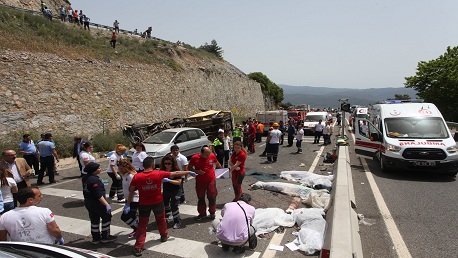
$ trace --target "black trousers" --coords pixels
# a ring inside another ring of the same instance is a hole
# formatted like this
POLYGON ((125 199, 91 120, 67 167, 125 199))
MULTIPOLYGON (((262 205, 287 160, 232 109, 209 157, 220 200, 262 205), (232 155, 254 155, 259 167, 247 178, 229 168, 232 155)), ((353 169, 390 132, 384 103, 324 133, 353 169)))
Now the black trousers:
POLYGON ((293 144, 294 134, 288 134, 288 146, 292 146, 293 144))
POLYGON ((47 156, 45 157, 40 157, 40 163, 41 167, 39 171, 38 180, 37 178, 37 183, 43 183, 44 172, 47 170, 48 171, 49 181, 50 183, 54 182, 55 166, 54 156, 47 156))
POLYGON ((85 201, 85 206, 89 213, 89 217, 91 222, 91 233, 93 240, 101 240, 99 238, 106 239, 110 233, 111 217, 112 217, 111 213, 106 213, 106 207, 102 203, 98 202, 89 201, 85 201), (102 229, 100 233, 100 219, 102 219, 102 229))
POLYGON ((38 155, 36 154, 27 154, 23 156, 29 166, 34 169, 35 173, 39 173, 39 164, 38 155))
POLYGON ((322 131, 315 131, 314 134, 314 143, 319 143, 320 139, 322 135, 322 131))
POLYGON ((121 220, 124 222, 134 230, 136 230, 138 225, 138 219, 137 215, 139 206, 139 203, 137 202, 131 202, 130 207, 130 212, 126 214, 123 212, 121 216, 121 220))
POLYGON ((82 169, 82 166, 80 162, 80 158, 78 154, 76 157, 76 158, 79 168, 80 173, 83 174, 81 173, 82 169))
POLYGON ((279 143, 274 143, 276 144, 269 143, 267 150, 267 160, 271 162, 276 162, 277 160, 279 148, 279 143))
POLYGON ((124 195, 122 187, 122 180, 118 180, 115 175, 114 173, 107 173, 108 175, 112 180, 112 182, 109 193, 109 197, 112 198, 116 195, 115 194, 117 195, 117 199, 120 200, 124 199, 124 195))
MULTIPOLYGON (((27 188, 28 187, 25 181, 24 181, 17 183, 17 186, 18 190, 25 188, 27 188)), ((17 193, 13 193, 13 198, 14 206, 16 209, 18 201, 17 200, 17 193)))

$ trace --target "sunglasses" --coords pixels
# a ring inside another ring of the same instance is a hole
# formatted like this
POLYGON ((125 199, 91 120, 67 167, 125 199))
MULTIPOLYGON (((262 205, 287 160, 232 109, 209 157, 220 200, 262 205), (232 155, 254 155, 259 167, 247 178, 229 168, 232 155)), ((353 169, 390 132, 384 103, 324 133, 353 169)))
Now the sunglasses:
POLYGON ((166 162, 165 161, 164 165, 172 165, 172 163, 166 162))

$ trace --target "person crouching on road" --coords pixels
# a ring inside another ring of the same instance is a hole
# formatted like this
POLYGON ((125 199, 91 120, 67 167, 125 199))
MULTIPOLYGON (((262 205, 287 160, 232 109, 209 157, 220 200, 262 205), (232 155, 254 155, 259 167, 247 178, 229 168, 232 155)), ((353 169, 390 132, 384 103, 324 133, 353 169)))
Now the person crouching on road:
POLYGON ((203 146, 200 153, 192 156, 189 162, 188 168, 192 171, 197 173, 196 182, 196 192, 198 200, 198 205, 197 209, 199 214, 195 219, 195 220, 199 221, 206 217, 206 208, 205 195, 207 195, 210 217, 211 221, 215 219, 217 190, 216 185, 216 177, 214 167, 215 164, 217 168, 221 168, 221 164, 219 163, 217 159, 208 146, 203 146))
POLYGON ((107 173, 112 179, 112 184, 110 188, 109 196, 112 200, 117 194, 117 199, 119 203, 125 202, 124 196, 123 194, 121 176, 118 172, 117 162, 122 159, 124 154, 127 150, 127 149, 128 148, 121 144, 117 144, 115 150, 115 152, 111 155, 108 166, 107 173))
MULTIPOLYGON (((181 193, 181 186, 183 182, 183 177, 176 177, 172 178, 164 178, 162 182, 163 182, 163 197, 165 209, 165 215, 168 219, 172 214, 174 223, 173 229, 177 229, 181 227, 181 222, 179 210, 180 201, 181 193)), ((169 172, 180 171, 176 160, 172 155, 168 154, 162 158, 160 166, 160 170, 169 172)))
POLYGON ((165 178, 172 178, 184 176, 190 174, 194 176, 197 174, 189 171, 181 171, 169 172, 160 170, 154 171, 153 169, 155 165, 153 157, 146 157, 143 162, 144 171, 135 175, 132 180, 129 190, 129 197, 124 208, 124 212, 129 213, 131 204, 134 196, 134 193, 137 189, 139 193, 139 220, 133 254, 136 256, 141 256, 145 242, 147 228, 151 211, 153 211, 156 220, 156 224, 161 237, 160 242, 165 242, 169 239, 165 215, 163 197, 161 192, 162 188, 162 180, 165 178))
MULTIPOLYGON (((122 186, 124 195, 127 200, 130 194, 129 189, 132 180, 134 176, 137 172, 134 166, 126 159, 122 159, 117 162, 118 168, 122 176, 122 186)), ((129 226, 134 230, 128 234, 128 238, 132 238, 136 236, 136 232, 138 224, 137 211, 138 211, 139 203, 138 204, 139 196, 138 191, 134 191, 134 196, 130 205, 130 212, 124 211, 121 216, 121 220, 125 222, 129 226)), ((143 164, 141 166, 143 169, 143 164)))
POLYGON ((97 175, 101 172, 100 164, 92 162, 85 166, 84 170, 87 174, 83 176, 82 181, 84 200, 85 206, 89 213, 89 217, 91 222, 91 232, 93 240, 92 241, 93 244, 106 243, 115 241, 118 237, 110 235, 111 216, 111 207, 105 199, 106 194, 103 182, 101 180, 97 175), (100 218, 102 221, 102 229, 100 233, 100 218))
POLYGON ((230 169, 232 182, 235 196, 233 200, 233 201, 237 201, 240 197, 242 193, 242 189, 241 185, 245 175, 245 163, 247 156, 245 149, 242 147, 242 143, 239 141, 235 142, 234 143, 233 148, 234 150, 231 156, 230 161, 231 168, 230 169))
POLYGON ((225 204, 221 212, 222 220, 214 220, 212 225, 216 233, 217 238, 221 241, 223 251, 228 252, 231 245, 234 247, 232 252, 239 254, 246 252, 244 246, 251 235, 255 234, 255 229, 251 226, 253 222, 255 214, 255 208, 248 203, 251 201, 251 197, 248 193, 243 193, 238 201, 225 204), (248 230, 248 223, 250 227, 248 230))

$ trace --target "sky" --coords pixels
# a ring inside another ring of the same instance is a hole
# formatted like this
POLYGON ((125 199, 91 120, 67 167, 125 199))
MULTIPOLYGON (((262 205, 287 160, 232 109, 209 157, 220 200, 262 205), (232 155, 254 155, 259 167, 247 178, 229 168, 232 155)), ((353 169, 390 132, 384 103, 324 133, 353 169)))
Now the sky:
POLYGON ((224 52, 224 59, 247 74, 253 72, 261 72, 278 85, 305 86, 343 88, 369 88, 404 87, 405 77, 415 75, 418 62, 436 59, 445 52, 447 47, 458 45, 458 0, 378 0, 218 0, 134 0, 130 1, 110 0, 70 0, 74 9, 82 10, 93 22, 112 26, 115 19, 119 20, 121 29, 145 31, 149 25, 153 27, 153 36, 172 42, 180 41, 198 47, 215 39, 224 52))

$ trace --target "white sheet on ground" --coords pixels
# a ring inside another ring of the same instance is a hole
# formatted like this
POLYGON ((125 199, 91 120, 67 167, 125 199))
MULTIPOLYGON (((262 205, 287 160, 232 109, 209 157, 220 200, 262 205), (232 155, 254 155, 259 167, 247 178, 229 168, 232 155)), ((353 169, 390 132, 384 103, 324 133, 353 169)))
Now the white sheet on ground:
POLYGON ((323 189, 319 190, 312 190, 306 198, 302 200, 303 203, 312 207, 313 208, 322 208, 327 211, 330 207, 331 203, 331 196, 328 191, 329 190, 323 189))
POLYGON ((312 186, 317 184, 321 184, 328 187, 332 187, 332 182, 335 176, 331 175, 320 175, 306 171, 283 171, 280 173, 280 177, 289 181, 299 182, 304 186, 312 187, 312 186))
POLYGON ((292 215, 297 225, 300 225, 301 229, 298 234, 299 244, 299 249, 309 255, 311 255, 322 249, 324 239, 324 235, 326 226, 326 222, 323 217, 325 214, 324 210, 320 208, 302 208, 293 211, 292 215))
POLYGON ((312 189, 311 188, 295 184, 290 183, 274 182, 265 182, 259 181, 252 185, 251 186, 252 189, 262 189, 271 191, 280 192, 294 197, 295 196, 302 198, 300 199, 305 199, 312 189))
POLYGON ((255 216, 252 225, 257 229, 256 235, 264 234, 265 233, 269 233, 273 231, 280 226, 289 227, 294 226, 295 222, 292 215, 287 213, 283 210, 279 208, 259 208, 255 210, 255 216))

